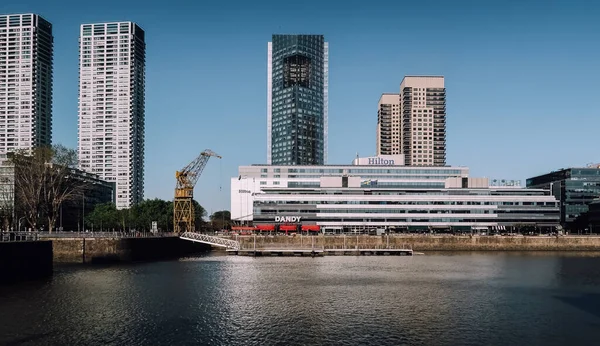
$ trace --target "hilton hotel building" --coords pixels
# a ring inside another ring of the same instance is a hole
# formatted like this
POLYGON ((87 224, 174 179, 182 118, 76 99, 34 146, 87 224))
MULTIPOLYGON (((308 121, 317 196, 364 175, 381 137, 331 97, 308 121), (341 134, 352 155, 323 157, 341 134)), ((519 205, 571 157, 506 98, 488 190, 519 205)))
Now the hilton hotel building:
POLYGON ((348 233, 381 230, 401 232, 406 231, 467 231, 508 230, 512 227, 526 225, 550 230, 558 225, 560 213, 558 201, 544 189, 528 189, 513 185, 493 186, 487 178, 471 178, 467 167, 443 167, 403 166, 405 158, 400 154, 355 159, 351 165, 256 165, 239 167, 239 175, 231 179, 231 219, 246 224, 252 223, 259 231, 271 231, 297 229, 305 229, 327 233, 348 233))

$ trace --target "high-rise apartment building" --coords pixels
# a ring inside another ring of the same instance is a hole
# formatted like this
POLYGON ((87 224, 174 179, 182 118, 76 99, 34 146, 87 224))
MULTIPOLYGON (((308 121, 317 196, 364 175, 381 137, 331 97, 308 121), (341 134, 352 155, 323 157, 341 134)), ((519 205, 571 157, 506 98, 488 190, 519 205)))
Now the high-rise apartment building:
MULTIPOLYGON (((443 76, 405 76, 401 84, 399 97, 401 118, 400 127, 400 153, 405 155, 405 165, 418 166, 445 166, 446 162, 446 94, 443 76)), ((394 142, 391 147, 394 148, 394 142)))
POLYGON ((117 208, 127 208, 142 201, 144 184, 145 81, 145 33, 137 24, 130 22, 109 22, 111 23, 87 24, 81 25, 80 38, 79 130, 78 152, 80 169, 97 174, 103 179, 115 184, 115 199, 117 208))
POLYGON ((0 154, 19 149, 28 150, 38 146, 51 145, 52 137, 52 104, 53 46, 52 25, 37 14, 17 14, 13 15, 0 15, 0 154))
POLYGON ((277 165, 321 165, 327 163, 328 93, 328 44, 322 35, 272 35, 272 42, 268 42, 267 131, 267 163, 277 165))
POLYGON ((376 136, 376 155, 394 155, 401 154, 400 146, 401 140, 401 125, 399 94, 395 93, 384 93, 380 98, 378 105, 378 118, 376 136))

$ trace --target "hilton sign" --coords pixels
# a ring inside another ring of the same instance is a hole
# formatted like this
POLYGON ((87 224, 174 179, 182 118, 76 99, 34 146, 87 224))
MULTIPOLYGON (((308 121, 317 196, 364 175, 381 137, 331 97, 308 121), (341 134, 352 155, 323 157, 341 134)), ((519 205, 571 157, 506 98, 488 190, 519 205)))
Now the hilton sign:
POLYGON ((395 160, 391 159, 384 159, 379 157, 375 157, 373 158, 368 158, 368 164, 371 165, 388 165, 392 166, 395 165, 395 160))
POLYGON ((293 223, 300 222, 301 220, 301 216, 275 216, 275 222, 288 223, 293 223))

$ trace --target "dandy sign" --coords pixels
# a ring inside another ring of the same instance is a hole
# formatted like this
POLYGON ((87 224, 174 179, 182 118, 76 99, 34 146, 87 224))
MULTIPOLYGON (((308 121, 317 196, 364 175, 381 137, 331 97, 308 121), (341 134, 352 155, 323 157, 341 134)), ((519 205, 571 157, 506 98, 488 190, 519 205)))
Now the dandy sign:
POLYGON ((288 223, 294 223, 302 221, 300 216, 275 216, 275 222, 288 223))

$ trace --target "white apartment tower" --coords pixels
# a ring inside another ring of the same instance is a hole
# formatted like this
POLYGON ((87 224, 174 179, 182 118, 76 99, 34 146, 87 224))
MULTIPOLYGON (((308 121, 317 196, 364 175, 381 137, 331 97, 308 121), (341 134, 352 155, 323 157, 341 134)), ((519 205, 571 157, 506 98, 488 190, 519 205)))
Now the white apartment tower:
POLYGON ((34 147, 51 145, 52 135, 52 85, 53 63, 53 47, 52 24, 36 14, 15 14, 13 15, 0 15, 0 154, 19 149, 29 150, 34 147))
MULTIPOLYGON (((414 166, 446 166, 446 93, 443 76, 405 76, 401 83, 399 100, 400 106, 400 131, 399 146, 400 153, 405 155, 405 165, 414 166)), ((399 147, 392 142, 392 148, 399 147)), ((392 131, 392 140, 394 140, 394 136, 392 131)))
POLYGON ((118 209, 127 208, 142 201, 144 185, 144 142, 145 120, 145 32, 134 22, 109 22, 111 23, 88 24, 80 25, 80 63, 78 142, 78 152, 80 169, 99 175, 104 180, 115 184, 115 202, 118 209))
POLYGON ((379 155, 394 155, 401 154, 400 146, 401 140, 401 125, 399 94, 395 93, 384 93, 380 98, 378 106, 378 118, 376 136, 377 143, 376 154, 379 155))

